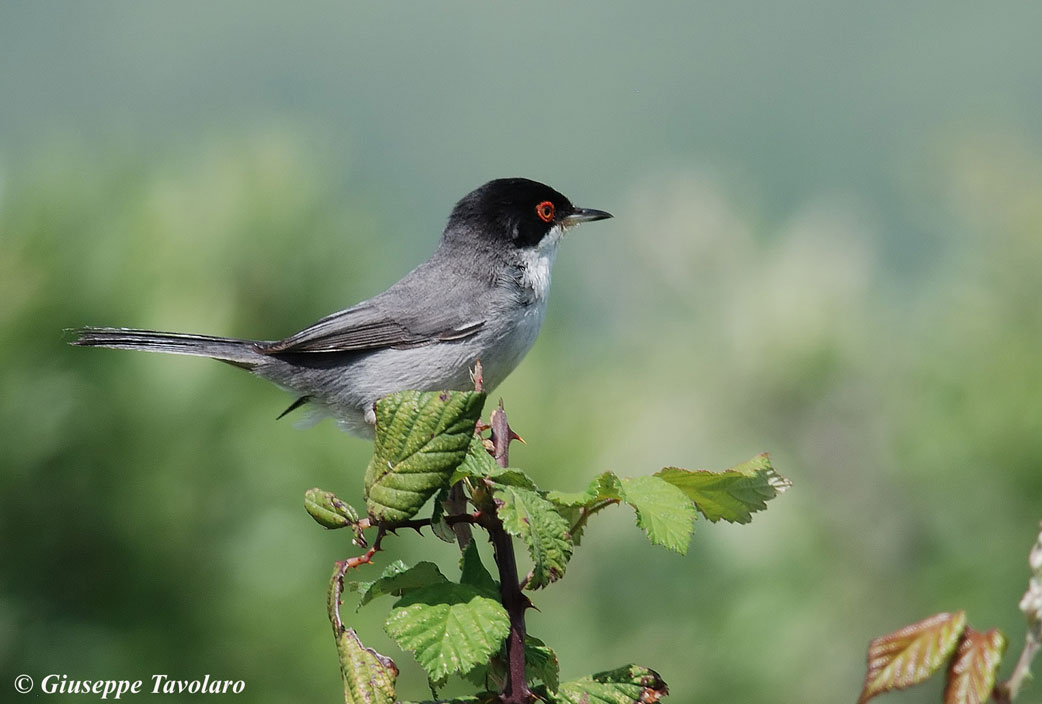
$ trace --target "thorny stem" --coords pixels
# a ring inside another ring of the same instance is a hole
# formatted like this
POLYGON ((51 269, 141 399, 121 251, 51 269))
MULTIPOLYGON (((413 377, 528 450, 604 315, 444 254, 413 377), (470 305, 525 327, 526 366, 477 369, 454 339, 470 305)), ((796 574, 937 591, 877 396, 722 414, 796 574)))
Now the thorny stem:
POLYGON ((363 555, 350 558, 344 561, 347 569, 355 568, 363 564, 367 564, 371 563, 375 554, 381 550, 381 544, 383 539, 388 531, 381 525, 378 529, 377 536, 372 545, 363 555))
MULTIPOLYGON (((330 612, 335 634, 339 635, 344 629, 339 610, 343 588, 343 578, 347 571, 373 562, 376 553, 380 551, 383 538, 389 533, 395 534, 397 530, 405 528, 420 532, 421 528, 432 525, 431 519, 413 519, 383 524, 375 524, 368 518, 363 518, 356 525, 359 538, 364 541, 361 531, 376 525, 379 530, 371 548, 361 555, 336 562, 335 583, 331 598, 335 599, 330 612)), ((482 521, 484 517, 481 511, 445 516, 444 521, 454 528, 458 526, 468 526, 482 521)))
POLYGON ((1029 555, 1028 561, 1032 571, 1032 576, 1029 580, 1029 586, 1018 607, 1027 617, 1028 625, 1024 647, 1016 665, 1009 679, 997 685, 994 690, 993 697, 998 704, 1008 704, 1016 698, 1025 680, 1030 677, 1030 665, 1042 646, 1042 533, 1040 533, 1029 555))
POLYGON ((340 614, 339 608, 341 604, 341 598, 343 590, 343 578, 346 571, 348 569, 346 560, 336 561, 336 570, 334 574, 333 581, 329 595, 329 615, 335 638, 339 638, 340 634, 345 630, 340 614))
MULTIPOLYGON (((493 515, 487 525, 494 548, 495 558, 499 571, 501 600, 509 616, 510 628, 506 643, 506 650, 508 666, 506 683, 500 698, 504 704, 526 704, 532 699, 525 674, 525 656, 524 647, 526 636, 525 611, 531 604, 522 592, 518 577, 517 565, 511 537, 506 531, 497 515, 493 515)), ((491 414, 493 453, 499 467, 507 468, 508 464, 509 444, 514 435, 510 429, 501 400, 499 406, 491 414)))
MULTIPOLYGON (((522 592, 512 540, 497 513, 491 495, 487 495, 488 505, 479 500, 479 510, 472 513, 465 513, 466 497, 459 482, 450 491, 445 520, 455 531, 461 548, 465 548, 471 539, 470 524, 478 523, 489 532, 499 573, 501 601, 509 616, 510 627, 506 642, 506 650, 508 665, 506 683, 499 699, 505 704, 529 704, 533 697, 525 675, 525 654, 524 647, 526 638, 525 611, 532 604, 522 592)), ((402 528, 419 529, 431 525, 431 519, 412 519, 390 524, 377 524, 378 534, 371 547, 362 555, 337 562, 330 594, 330 617, 335 635, 339 636, 344 629, 339 610, 343 588, 343 578, 348 570, 372 562, 374 555, 380 551, 382 541, 386 534, 402 528)), ((514 438, 523 441, 509 426, 502 401, 490 414, 492 453, 499 467, 508 468, 509 444, 514 438)), ((358 533, 374 525, 370 518, 364 518, 357 522, 356 527, 358 533)), ((481 367, 479 362, 474 373, 476 391, 482 391, 481 367)))
MULTIPOLYGON (((362 530, 378 525, 387 533, 395 534, 399 529, 412 529, 417 531, 432 524, 432 519, 411 519, 390 523, 377 524, 368 518, 360 520, 356 525, 362 530)), ((451 526, 462 524, 467 525, 479 523, 482 517, 480 510, 472 513, 462 513, 444 516, 444 521, 451 526)))
POLYGON ((1024 648, 1010 678, 996 687, 994 698, 1000 704, 1008 704, 1016 698, 1025 680, 1030 677, 1030 665, 1042 645, 1034 632, 1029 631, 1026 638, 1024 648))
POLYGON ((329 595, 329 614, 335 637, 339 637, 345 629, 340 614, 341 598, 343 591, 343 579, 347 570, 372 562, 373 557, 381 548, 381 543, 387 532, 381 527, 373 544, 363 555, 346 559, 341 561, 337 561, 331 589, 329 595))

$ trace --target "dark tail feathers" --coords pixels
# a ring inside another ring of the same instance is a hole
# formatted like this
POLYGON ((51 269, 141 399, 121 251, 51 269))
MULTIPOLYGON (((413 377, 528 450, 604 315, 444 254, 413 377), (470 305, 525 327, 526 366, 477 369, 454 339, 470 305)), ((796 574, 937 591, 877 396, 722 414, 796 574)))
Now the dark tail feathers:
POLYGON ((255 341, 222 337, 122 328, 84 327, 72 331, 78 336, 70 344, 77 346, 138 350, 207 357, 215 359, 250 370, 266 357, 255 350, 255 341))

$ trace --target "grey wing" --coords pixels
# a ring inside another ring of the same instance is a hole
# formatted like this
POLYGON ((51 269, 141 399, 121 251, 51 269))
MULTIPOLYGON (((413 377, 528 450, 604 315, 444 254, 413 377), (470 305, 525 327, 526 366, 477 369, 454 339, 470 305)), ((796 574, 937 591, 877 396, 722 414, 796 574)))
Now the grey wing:
POLYGON ((431 315, 429 309, 426 315, 406 314, 393 314, 372 302, 367 302, 323 318, 313 325, 282 340, 258 345, 258 351, 270 355, 288 353, 325 353, 359 351, 386 348, 407 348, 466 338, 477 333, 485 325, 485 320, 478 318, 460 320, 456 315, 452 321, 447 315, 431 315))

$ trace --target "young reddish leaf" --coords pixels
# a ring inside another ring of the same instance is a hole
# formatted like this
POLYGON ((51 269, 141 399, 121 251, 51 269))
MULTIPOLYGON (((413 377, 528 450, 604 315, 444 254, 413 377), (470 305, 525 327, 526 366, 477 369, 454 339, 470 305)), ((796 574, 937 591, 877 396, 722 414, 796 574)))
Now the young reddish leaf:
POLYGON ((944 699, 945 704, 982 704, 990 698, 995 682, 997 669, 1007 645, 1006 637, 996 628, 983 633, 967 628, 948 670, 948 679, 944 699))
POLYGON ((858 704, 863 704, 878 694, 895 689, 903 689, 925 681, 944 664, 955 648, 965 628, 965 611, 953 613, 941 613, 872 640, 868 650, 866 679, 858 704))

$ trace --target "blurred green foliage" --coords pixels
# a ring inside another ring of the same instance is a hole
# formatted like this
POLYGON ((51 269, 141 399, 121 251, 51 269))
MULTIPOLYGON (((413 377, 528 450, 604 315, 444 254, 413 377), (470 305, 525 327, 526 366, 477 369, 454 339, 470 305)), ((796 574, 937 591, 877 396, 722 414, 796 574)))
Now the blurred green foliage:
MULTIPOLYGON (((1042 258, 1042 154, 1027 140, 963 133, 939 141, 931 168, 900 187, 951 239, 916 277, 897 277, 876 250, 873 214, 837 198, 808 203, 783 223, 759 217, 715 174, 673 170, 633 184, 620 203, 592 203, 617 213, 610 233, 576 232, 563 249, 548 325, 530 357, 499 391, 528 446, 515 446, 511 459, 547 487, 577 491, 598 471, 647 474, 667 465, 722 467, 765 449, 795 487, 746 527, 699 523, 687 557, 647 548, 628 511, 613 511, 590 529, 566 582, 539 593, 529 631, 557 647, 565 678, 638 659, 660 671, 680 701, 824 701, 857 696, 868 638, 939 610, 965 608, 976 623, 1001 626, 1016 644, 1023 630, 1016 604, 1027 579, 1025 557, 1042 514, 1042 326, 1038 266, 1042 258)), ((79 677, 216 677, 246 680, 250 701, 334 700, 341 685, 322 600, 332 561, 355 551, 339 533, 319 533, 300 507, 305 489, 323 485, 358 506, 369 445, 323 424, 305 433, 274 419, 291 398, 235 369, 201 360, 67 347, 62 329, 83 324, 109 324, 274 338, 375 292, 427 254, 396 249, 376 210, 329 187, 328 165, 288 127, 207 140, 186 151, 134 156, 105 154, 73 143, 5 165, 0 193, 0 556, 0 672, 79 677), (387 248, 412 261, 385 262, 387 248)), ((389 543, 392 557, 455 562, 454 547, 405 535, 389 543)), ((364 642, 400 659, 373 613, 352 617, 364 642)), ((403 668, 402 695, 423 697, 423 684, 403 668)), ((931 700, 931 691, 895 696, 931 700)))

